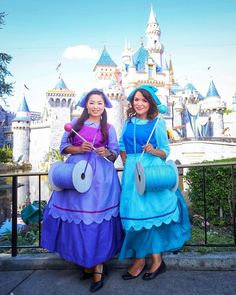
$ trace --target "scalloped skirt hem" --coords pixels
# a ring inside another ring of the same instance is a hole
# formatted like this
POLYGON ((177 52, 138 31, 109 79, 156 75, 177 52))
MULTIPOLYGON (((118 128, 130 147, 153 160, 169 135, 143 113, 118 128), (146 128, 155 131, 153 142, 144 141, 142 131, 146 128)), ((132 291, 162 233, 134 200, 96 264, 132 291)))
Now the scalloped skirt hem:
POLYGON ((48 208, 45 210, 42 228, 41 246, 51 252, 56 252, 64 259, 83 267, 92 267, 104 262, 117 255, 120 251, 123 242, 124 234, 119 217, 114 217, 108 221, 104 220, 101 224, 94 223, 87 225, 82 222, 78 224, 61 221, 60 217, 56 219, 48 214, 48 208))
POLYGON ((190 232, 188 228, 182 228, 180 223, 171 222, 169 225, 163 223, 160 227, 153 226, 150 230, 144 228, 138 231, 131 229, 127 232, 119 257, 120 261, 127 258, 143 258, 150 254, 159 254, 164 252, 168 252, 175 251, 179 249, 183 246, 186 241, 190 239, 190 232))
POLYGON ((159 254, 159 253, 176 251, 182 247, 186 241, 190 240, 190 224, 187 206, 181 193, 178 188, 176 192, 178 198, 179 214, 179 222, 175 222, 173 221, 169 224, 162 223, 159 227, 154 225, 149 229, 142 228, 141 230, 135 231, 132 227, 127 231, 122 248, 118 259, 122 260, 128 258, 143 258, 150 254, 159 254))

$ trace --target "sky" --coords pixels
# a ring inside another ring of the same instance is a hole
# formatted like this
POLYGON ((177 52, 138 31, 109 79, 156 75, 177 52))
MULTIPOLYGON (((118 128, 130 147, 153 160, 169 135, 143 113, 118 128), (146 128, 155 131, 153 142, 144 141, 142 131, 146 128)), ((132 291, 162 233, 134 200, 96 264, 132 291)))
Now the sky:
POLYGON ((105 46, 115 63, 120 67, 122 51, 127 39, 135 53, 140 46, 142 37, 146 43, 145 33, 152 5, 161 30, 161 42, 164 46, 164 56, 168 61, 171 56, 176 80, 182 85, 191 82, 204 97, 207 92, 210 79, 213 80, 222 99, 227 102, 227 106, 231 107, 232 98, 236 91, 236 0, 118 0, 66 0, 0 0, 0 12, 6 12, 5 24, 0 31, 0 52, 4 52, 14 57, 8 67, 13 76, 10 81, 14 82, 14 95, 8 98, 9 110, 16 111, 25 94, 30 111, 42 111, 46 98, 46 92, 51 89, 57 84, 59 73, 57 66, 61 63, 60 71, 67 87, 77 93, 76 100, 79 100, 81 94, 93 87, 95 82, 93 70, 105 46), (25 89, 24 84, 30 89, 25 89))

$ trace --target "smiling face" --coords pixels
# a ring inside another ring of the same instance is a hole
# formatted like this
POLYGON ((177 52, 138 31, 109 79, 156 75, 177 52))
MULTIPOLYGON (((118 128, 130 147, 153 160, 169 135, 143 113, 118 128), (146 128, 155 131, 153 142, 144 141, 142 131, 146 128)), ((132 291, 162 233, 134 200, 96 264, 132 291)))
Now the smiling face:
POLYGON ((150 103, 148 102, 140 91, 137 91, 134 96, 133 101, 133 107, 135 111, 138 118, 143 119, 147 119, 147 115, 150 107, 150 103))
POLYGON ((86 104, 87 110, 88 108, 89 119, 93 121, 100 121, 101 116, 104 111, 105 107, 105 103, 103 99, 102 95, 98 94, 92 94, 89 98, 86 104))

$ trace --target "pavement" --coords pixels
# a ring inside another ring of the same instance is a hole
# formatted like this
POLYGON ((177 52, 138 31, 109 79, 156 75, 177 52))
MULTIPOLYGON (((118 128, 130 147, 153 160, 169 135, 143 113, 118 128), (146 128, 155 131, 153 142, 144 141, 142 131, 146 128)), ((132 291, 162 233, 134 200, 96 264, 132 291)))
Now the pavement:
MULTIPOLYGON (((170 253, 162 255, 168 270, 151 281, 143 281, 141 276, 136 279, 128 281, 122 280, 121 275, 125 272, 127 267, 131 264, 131 260, 119 261, 116 257, 107 262, 108 274, 105 278, 104 287, 97 292, 98 295, 108 294, 117 295, 121 294, 130 295, 148 294, 167 295, 196 295, 200 294, 215 295, 236 295, 236 248, 234 252, 227 252, 206 254, 192 253, 181 253, 175 254, 170 253)), ((62 259, 57 254, 46 253, 44 254, 20 254, 16 257, 12 257, 6 254, 0 254, 0 295, 59 295, 90 294, 89 289, 91 281, 79 281, 80 270, 78 266, 62 259)))

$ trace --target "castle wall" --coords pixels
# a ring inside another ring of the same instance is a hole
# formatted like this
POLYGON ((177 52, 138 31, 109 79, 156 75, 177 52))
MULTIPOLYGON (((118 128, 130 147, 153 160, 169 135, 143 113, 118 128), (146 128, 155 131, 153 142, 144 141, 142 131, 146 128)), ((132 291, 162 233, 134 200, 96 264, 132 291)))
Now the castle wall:
POLYGON ((37 127, 36 123, 31 129, 30 148, 30 156, 29 160, 32 165, 32 169, 38 171, 38 165, 39 163, 44 161, 45 156, 48 154, 50 145, 50 126, 49 124, 45 125, 39 123, 37 127))
POLYGON ((211 116, 211 120, 213 123, 213 130, 214 128, 213 135, 214 137, 218 137, 223 136, 224 125, 223 118, 223 114, 220 112, 216 112, 218 111, 214 112, 211 116))
POLYGON ((71 122, 71 115, 70 108, 69 108, 63 107, 65 108, 52 108, 51 111, 51 128, 50 143, 50 148, 53 149, 59 149, 60 144, 62 136, 65 130, 64 129, 64 125, 67 123, 71 122))
POLYGON ((13 153, 13 160, 16 161, 29 162, 29 152, 30 154, 29 148, 29 144, 28 144, 30 137, 30 123, 29 121, 25 121, 21 122, 14 121, 12 124, 13 134, 13 148, 14 146, 13 153))
POLYGON ((177 159, 183 164, 200 163, 198 162, 216 160, 227 158, 236 158, 236 143, 232 142, 208 141, 185 141, 187 142, 174 143, 170 144, 171 152, 169 158, 175 161, 177 159))

